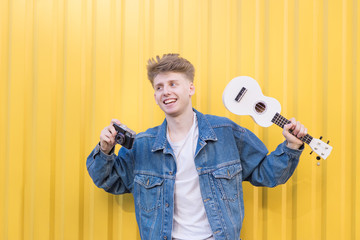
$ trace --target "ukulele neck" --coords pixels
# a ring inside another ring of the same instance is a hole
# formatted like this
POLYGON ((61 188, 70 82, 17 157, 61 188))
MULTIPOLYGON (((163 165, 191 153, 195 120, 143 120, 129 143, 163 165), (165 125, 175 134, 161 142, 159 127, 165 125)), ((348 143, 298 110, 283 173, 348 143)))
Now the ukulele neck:
MULTIPOLYGON (((278 113, 277 112, 271 121, 277 125, 282 128, 284 128, 284 124, 285 125, 291 122, 290 121, 278 113)), ((312 142, 313 137, 308 134, 300 138, 299 139, 305 143, 310 144, 311 140, 312 142)))

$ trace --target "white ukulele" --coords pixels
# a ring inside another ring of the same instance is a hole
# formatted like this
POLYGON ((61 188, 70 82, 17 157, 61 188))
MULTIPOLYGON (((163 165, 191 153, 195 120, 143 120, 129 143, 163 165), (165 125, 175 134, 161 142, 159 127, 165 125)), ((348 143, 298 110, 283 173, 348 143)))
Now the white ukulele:
MULTIPOLYGON (((240 76, 231 80, 226 87, 223 93, 223 102, 226 108, 231 112, 238 115, 250 115, 257 124, 263 127, 269 127, 274 123, 282 128, 290 121, 280 115, 281 107, 280 102, 273 98, 264 96, 258 83, 253 78, 245 76, 240 76)), ((330 155, 332 148, 331 146, 319 139, 314 138, 308 134, 307 135, 299 139, 308 144, 314 152, 318 154, 321 158, 326 159, 330 155)))

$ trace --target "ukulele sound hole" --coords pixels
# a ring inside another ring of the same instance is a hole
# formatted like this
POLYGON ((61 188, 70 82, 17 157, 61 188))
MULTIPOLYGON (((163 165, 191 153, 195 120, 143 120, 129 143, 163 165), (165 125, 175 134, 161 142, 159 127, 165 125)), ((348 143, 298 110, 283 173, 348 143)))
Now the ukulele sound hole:
POLYGON ((264 102, 258 102, 255 106, 255 111, 259 114, 261 114, 265 112, 266 110, 266 106, 264 102))

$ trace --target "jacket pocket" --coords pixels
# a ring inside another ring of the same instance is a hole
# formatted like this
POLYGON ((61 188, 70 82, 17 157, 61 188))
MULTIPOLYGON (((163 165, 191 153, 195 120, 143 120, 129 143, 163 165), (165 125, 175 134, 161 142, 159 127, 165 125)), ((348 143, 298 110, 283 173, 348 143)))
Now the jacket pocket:
POLYGON ((215 183, 220 192, 222 200, 235 201, 238 199, 241 192, 242 187, 241 186, 241 181, 242 177, 241 175, 242 171, 242 167, 240 163, 235 164, 223 167, 220 168, 212 172, 213 177, 216 179, 215 183))
POLYGON ((164 179, 159 177, 149 175, 145 175, 139 174, 140 175, 136 175, 134 180, 137 186, 134 187, 136 187, 135 196, 133 197, 137 198, 136 202, 141 209, 147 212, 151 212, 161 206, 161 198, 163 190, 163 186, 164 179))

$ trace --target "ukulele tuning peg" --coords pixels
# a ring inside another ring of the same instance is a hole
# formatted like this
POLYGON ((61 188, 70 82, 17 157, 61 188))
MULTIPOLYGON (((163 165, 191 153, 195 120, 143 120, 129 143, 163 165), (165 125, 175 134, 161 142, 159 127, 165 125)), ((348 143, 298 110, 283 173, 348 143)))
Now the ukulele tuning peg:
POLYGON ((313 152, 312 150, 310 153, 310 156, 313 152))
POLYGON ((327 143, 328 145, 330 141, 327 141, 327 143))
POLYGON ((320 136, 319 140, 320 138, 320 141, 323 137, 324 136, 320 136))

